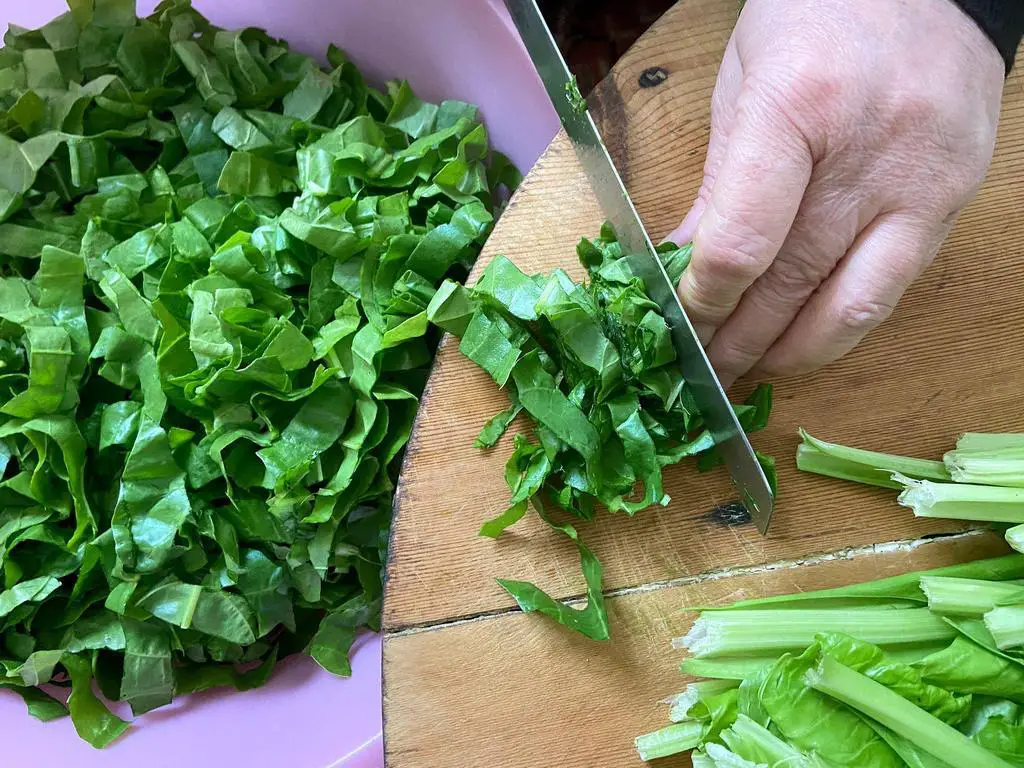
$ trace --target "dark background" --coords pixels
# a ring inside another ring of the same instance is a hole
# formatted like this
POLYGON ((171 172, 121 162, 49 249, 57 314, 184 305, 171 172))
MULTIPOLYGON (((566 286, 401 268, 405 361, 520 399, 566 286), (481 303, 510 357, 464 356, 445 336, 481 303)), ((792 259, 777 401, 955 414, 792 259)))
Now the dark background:
POLYGON ((570 69, 576 76, 580 90, 585 96, 607 74, 611 67, 643 32, 673 4, 674 0, 537 0, 557 40, 570 69))

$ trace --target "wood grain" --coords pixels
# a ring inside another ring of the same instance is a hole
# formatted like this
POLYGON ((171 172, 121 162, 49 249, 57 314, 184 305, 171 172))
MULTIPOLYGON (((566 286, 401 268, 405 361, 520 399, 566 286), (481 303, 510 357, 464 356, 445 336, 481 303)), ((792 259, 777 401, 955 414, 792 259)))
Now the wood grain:
MULTIPOLYGON (((1024 374, 1024 307, 1020 244, 1024 237, 1024 186, 1024 94, 1017 74, 1008 83, 998 151, 985 187, 963 216, 936 263, 905 297, 895 314, 853 354, 813 376, 776 382, 777 406, 769 430, 755 437, 755 445, 779 459, 781 496, 770 536, 762 539, 751 525, 733 526, 716 509, 734 497, 725 472, 698 476, 690 465, 674 467, 665 474, 671 505, 631 518, 605 515, 580 531, 605 565, 605 587, 616 589, 726 567, 760 563, 961 528, 951 521, 919 521, 892 504, 892 494, 796 473, 793 461, 798 425, 824 437, 888 451, 938 457, 963 430, 1005 429, 1024 425, 1020 395, 1024 374)), ((447 339, 442 346, 422 404, 397 496, 384 625, 397 628, 509 608, 513 601, 495 584, 494 577, 532 580, 560 597, 582 593, 574 548, 535 520, 525 520, 496 542, 475 535, 481 523, 504 509, 509 495, 501 474, 511 437, 486 453, 473 447, 473 438, 486 420, 506 405, 505 395, 447 339)), ((595 96, 596 108, 641 213, 655 237, 662 235, 683 215, 700 181, 715 71, 735 15, 735 4, 724 0, 678 3, 623 59, 595 96), (639 74, 657 64, 670 73, 660 87, 639 88, 639 74)), ((534 168, 498 224, 476 270, 501 251, 530 273, 561 266, 580 276, 573 248, 580 235, 596 233, 602 217, 565 136, 559 136, 534 168)))
MULTIPOLYGON (((389 637, 384 647, 385 745, 389 768, 593 768, 616 768, 642 765, 632 748, 635 736, 667 725, 667 707, 659 701, 682 690, 688 680, 677 669, 686 652, 671 650, 669 639, 686 633, 695 615, 680 610, 685 606, 837 586, 982 557, 1002 551, 996 536, 989 534, 926 544, 913 550, 825 562, 807 567, 773 570, 621 596, 608 601, 614 641, 600 644, 569 633, 541 618, 514 613, 389 637)), ((690 765, 687 758, 656 762, 659 768, 690 765)))
MULTIPOLYGON (((846 359, 808 378, 776 381, 776 410, 769 429, 755 437, 755 445, 779 459, 781 495, 770 535, 762 539, 751 525, 734 525, 725 505, 735 496, 724 472, 698 476, 691 467, 676 467, 665 474, 670 506, 630 517, 604 515, 579 530, 602 561, 611 605, 613 641, 604 645, 576 637, 544 619, 518 613, 493 578, 530 579, 561 598, 583 593, 576 553, 566 540, 529 517, 496 542, 476 536, 480 524, 505 508, 508 496, 501 471, 510 450, 510 435, 489 452, 472 448, 476 432, 507 401, 485 374, 461 356, 452 338, 443 342, 421 406, 398 487, 384 605, 385 741, 391 768, 635 765, 631 738, 665 722, 657 700, 683 686, 667 639, 689 626, 680 605, 831 586, 1003 552, 1006 547, 995 534, 957 536, 914 547, 892 544, 965 529, 957 521, 917 520, 894 503, 893 493, 797 473, 793 461, 798 425, 830 439, 882 450, 937 457, 965 430, 1024 430, 1024 300, 1021 254, 1024 230, 1024 81, 1018 72, 1007 81, 998 148, 986 184, 963 216, 933 267, 914 285, 893 316, 846 359)), ((628 52, 590 101, 651 235, 661 237, 681 219, 699 186, 709 126, 709 107, 717 66, 740 5, 734 0, 688 0, 675 6, 628 52), (640 88, 640 76, 653 66, 669 73, 657 87, 640 88)), ((498 252, 531 273, 559 266, 580 277, 573 249, 580 235, 595 235, 603 218, 567 140, 559 135, 528 176, 496 227, 473 276, 498 252)))

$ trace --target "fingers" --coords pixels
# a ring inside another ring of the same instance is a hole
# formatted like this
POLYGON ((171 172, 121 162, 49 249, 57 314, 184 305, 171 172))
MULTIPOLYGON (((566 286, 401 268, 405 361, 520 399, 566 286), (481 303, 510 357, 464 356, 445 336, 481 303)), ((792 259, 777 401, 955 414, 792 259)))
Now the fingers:
POLYGON ((913 281, 931 262, 952 225, 952 217, 940 222, 928 221, 913 213, 900 212, 881 215, 861 232, 856 241, 830 277, 817 290, 785 332, 769 350, 757 367, 758 373, 771 376, 805 373, 833 361, 852 349, 867 333, 888 317, 898 300, 913 281))
POLYGON ((710 130, 701 186, 693 204, 679 226, 664 238, 680 246, 692 241, 700 218, 703 213, 711 193, 718 170, 724 157, 728 139, 733 124, 736 104, 742 85, 742 65, 734 42, 730 41, 723 57, 712 98, 710 130))
POLYGON ((755 365, 795 318, 801 308, 851 247, 860 231, 874 216, 874 212, 861 213, 873 203, 860 194, 837 195, 835 190, 841 181, 822 166, 817 166, 791 230, 772 265, 744 294, 736 308, 716 333, 707 349, 708 355, 724 386, 728 386, 755 365))
POLYGON ((700 218, 694 238, 694 255, 678 286, 680 297, 698 334, 706 343, 716 328, 720 327, 736 306, 744 292, 770 265, 779 251, 794 221, 811 174, 812 158, 808 145, 798 130, 771 103, 752 90, 744 90, 739 97, 734 123, 704 211, 700 218))

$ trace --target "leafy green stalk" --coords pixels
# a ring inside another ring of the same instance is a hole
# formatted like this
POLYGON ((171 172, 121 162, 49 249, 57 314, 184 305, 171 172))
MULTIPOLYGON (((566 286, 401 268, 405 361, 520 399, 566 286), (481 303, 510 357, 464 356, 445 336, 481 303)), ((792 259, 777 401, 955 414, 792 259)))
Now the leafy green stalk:
POLYGON ((914 571, 894 576, 835 588, 741 600, 726 606, 703 606, 696 610, 710 611, 721 610, 727 611, 762 607, 809 606, 831 608, 879 605, 880 603, 901 602, 910 607, 927 603, 927 597, 921 589, 920 581, 923 576, 938 576, 993 581, 1024 579, 1024 555, 1014 554, 972 561, 923 571, 914 571))
POLYGON ((799 656, 784 654, 775 664, 743 682, 740 689, 740 711, 763 726, 769 728, 793 747, 803 753, 827 755, 829 765, 855 768, 866 764, 880 768, 902 768, 902 763, 894 751, 855 712, 808 686, 805 674, 819 662, 820 650, 817 645, 811 645, 799 656))
POLYGON ((954 765, 972 766, 972 768, 1005 768, 1008 764, 975 743, 958 731, 881 684, 847 667, 828 655, 822 655, 817 665, 806 672, 807 683, 812 687, 877 721, 890 730, 933 755, 954 765))
POLYGON ((641 760, 648 761, 662 758, 694 749, 701 744, 703 736, 703 727, 699 722, 689 721, 671 725, 653 732, 639 736, 635 741, 636 750, 641 760))
POLYGON ((928 598, 928 606, 931 611, 942 614, 971 616, 980 617, 995 606, 1007 603, 1024 601, 1024 584, 1017 582, 1005 582, 925 575, 920 578, 921 589, 928 598))
POLYGON ((716 768, 760 768, 759 764, 756 764, 744 758, 720 744, 714 742, 710 742, 704 745, 705 754, 713 763, 716 768))
POLYGON ((685 637, 673 639, 673 646, 687 648, 696 658, 713 658, 725 656, 747 656, 803 649, 813 642, 816 634, 823 632, 838 632, 856 636, 868 642, 883 646, 918 645, 951 638, 956 634, 950 626, 924 608, 894 610, 887 608, 838 608, 814 610, 796 609, 725 611, 703 613, 685 637))
POLYGON ((728 681, 741 681, 772 665, 778 659, 778 654, 760 656, 744 657, 687 658, 680 665, 680 672, 695 677, 703 677, 728 681))
POLYGON ((983 620, 997 647, 1002 650, 1024 646, 1024 606, 1015 605, 998 607, 993 608, 984 614, 983 620))
POLYGON ((1024 434, 1014 433, 1003 434, 995 433, 966 433, 959 439, 955 450, 948 452, 944 457, 944 462, 956 482, 990 485, 1021 487, 1024 483, 1024 434))
POLYGON ((899 473, 916 479, 949 480, 950 476, 943 462, 919 459, 849 447, 820 440, 801 429, 800 433, 803 442, 797 452, 797 466, 802 470, 867 484, 893 488, 900 488, 891 478, 892 473, 899 473))
POLYGON ((960 483, 976 484, 1007 487, 1024 487, 1024 449, 1016 449, 981 453, 956 450, 945 453, 944 462, 953 481, 960 483))
POLYGON ((956 444, 956 451, 976 453, 988 453, 1004 451, 1024 451, 1024 433, 975 433, 969 432, 961 435, 956 444))
POLYGON ((811 759, 774 734, 765 727, 744 714, 740 714, 732 725, 721 733, 721 738, 732 752, 753 763, 767 765, 772 767, 807 768, 817 765, 817 761, 811 759))
POLYGON ((852 636, 839 633, 821 633, 816 638, 816 643, 822 654, 831 656, 846 666, 885 686, 946 723, 956 725, 963 721, 970 709, 972 697, 955 694, 925 681, 916 667, 904 663, 892 657, 877 646, 852 636))
POLYGON ((1024 523, 1024 488, 1007 488, 979 485, 969 485, 957 483, 937 483, 926 480, 918 480, 897 473, 892 477, 905 488, 897 499, 901 505, 911 508, 916 516, 1013 523, 1024 523))

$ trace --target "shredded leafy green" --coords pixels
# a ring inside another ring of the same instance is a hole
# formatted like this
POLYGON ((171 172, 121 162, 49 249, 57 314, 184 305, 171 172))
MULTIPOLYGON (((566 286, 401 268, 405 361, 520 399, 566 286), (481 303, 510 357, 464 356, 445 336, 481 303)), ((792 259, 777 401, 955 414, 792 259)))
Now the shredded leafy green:
MULTIPOLYGON (((544 507, 558 508, 576 518, 590 520, 600 504, 612 512, 634 513, 670 502, 664 490, 663 469, 692 456, 713 460, 716 448, 677 366, 667 324, 623 252, 610 225, 604 225, 598 238, 581 240, 576 251, 589 276, 581 285, 560 269, 545 275, 526 275, 500 254, 489 263, 473 288, 445 281, 427 308, 428 319, 460 338, 460 351, 487 372, 508 394, 511 405, 486 423, 475 443, 482 448, 493 446, 521 411, 532 417, 534 441, 518 434, 504 472, 512 495, 507 509, 481 526, 480 535, 497 537, 535 506, 554 529, 572 538, 579 549, 589 605, 582 613, 555 600, 531 583, 499 580, 525 612, 538 611, 590 637, 605 640, 610 634, 601 596, 601 567, 591 551, 582 544, 574 527, 550 522, 544 507)), ((765 428, 772 402, 770 385, 760 385, 736 411, 742 425, 750 432, 765 428)), ((675 280, 686 267, 691 249, 666 243, 658 251, 675 280)), ((766 458, 768 472, 774 484, 774 465, 766 458)))
POLYGON ((34 31, 11 26, 0 52, 0 607, 0 686, 16 690, 40 720, 69 713, 80 735, 99 748, 126 729, 91 692, 93 679, 107 698, 127 701, 136 715, 169 703, 175 694, 228 684, 245 689, 265 681, 278 657, 306 650, 328 671, 349 675, 348 652, 360 628, 377 628, 393 487, 439 334, 425 312, 444 278, 465 276, 492 226, 498 186, 514 187, 518 173, 490 147, 475 106, 460 102, 425 103, 403 81, 372 89, 339 49, 329 49, 327 70, 258 29, 219 30, 182 0, 166 0, 146 19, 137 18, 131 0, 89 0, 34 31), (67 708, 34 687, 46 681, 72 688, 67 708))
POLYGON ((579 88, 576 77, 572 75, 565 85, 565 96, 575 114, 583 114, 587 109, 586 101, 579 88))

